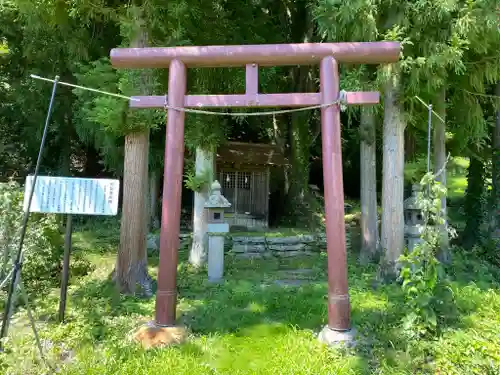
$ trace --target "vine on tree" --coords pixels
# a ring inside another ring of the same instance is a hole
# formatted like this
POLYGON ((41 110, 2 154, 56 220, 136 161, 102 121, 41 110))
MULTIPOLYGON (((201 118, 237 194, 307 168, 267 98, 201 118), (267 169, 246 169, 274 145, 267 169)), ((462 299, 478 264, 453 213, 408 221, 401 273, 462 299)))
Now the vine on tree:
MULTIPOLYGON (((422 241, 410 252, 408 251, 399 258, 401 266, 399 275, 409 312, 403 319, 403 329, 411 338, 416 338, 439 333, 443 324, 450 314, 453 303, 453 294, 444 268, 437 258, 440 247, 440 225, 444 224, 445 219, 441 209, 441 198, 446 196, 446 188, 435 180, 436 176, 429 171, 421 180, 422 190, 418 195, 417 202, 422 212, 424 222, 421 237, 422 241)), ((454 231, 450 229, 450 234, 454 237, 454 231)))

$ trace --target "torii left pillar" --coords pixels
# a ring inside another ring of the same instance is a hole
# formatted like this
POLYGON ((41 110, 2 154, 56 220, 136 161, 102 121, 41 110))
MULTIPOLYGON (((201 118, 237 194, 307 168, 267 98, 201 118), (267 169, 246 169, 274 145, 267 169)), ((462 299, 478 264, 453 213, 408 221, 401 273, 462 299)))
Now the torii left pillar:
MULTIPOLYGON (((155 48, 120 48, 111 50, 111 62, 115 67, 130 68, 152 68, 169 67, 168 98, 168 115, 166 137, 164 183, 160 245, 160 259, 155 323, 156 327, 175 326, 176 304, 176 281, 180 224, 180 213, 184 149, 184 107, 298 107, 324 104, 321 113, 323 170, 324 175, 326 228, 328 263, 328 324, 318 337, 328 344, 353 340, 350 319, 350 305, 348 291, 342 171, 340 113, 339 103, 335 103, 339 98, 338 62, 372 64, 396 62, 399 58, 400 44, 396 42, 372 42, 368 43, 319 43, 263 45, 187 47, 155 48), (320 64, 320 93, 258 94, 258 66, 268 66, 314 64, 320 64), (229 67, 246 66, 246 92, 242 95, 186 95, 186 67, 229 67)), ((346 93, 345 104, 377 104, 380 96, 377 92, 346 93)), ((165 96, 133 97, 130 106, 138 108, 160 108, 164 106, 165 96)))
MULTIPOLYGON (((160 258, 155 319, 157 324, 164 325, 171 325, 175 324, 176 302, 176 281, 180 227, 182 181, 179 181, 179 175, 182 180, 184 161, 184 126, 185 112, 169 108, 167 115, 167 125, 164 167, 164 183, 162 205, 162 216, 160 238, 160 258)), ((183 108, 186 89, 186 79, 187 75, 185 63, 176 59, 171 61, 169 68, 168 92, 172 93, 168 97, 168 107, 183 108)))

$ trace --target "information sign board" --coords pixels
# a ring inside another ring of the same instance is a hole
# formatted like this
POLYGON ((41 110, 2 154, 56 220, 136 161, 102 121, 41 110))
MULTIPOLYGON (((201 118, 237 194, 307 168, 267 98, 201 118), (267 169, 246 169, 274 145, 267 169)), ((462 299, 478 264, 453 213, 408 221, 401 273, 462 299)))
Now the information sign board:
MULTIPOLYGON (((98 215, 113 216, 117 214, 118 208, 119 186, 119 180, 113 179, 99 179, 66 177, 44 176, 38 176, 36 186, 31 203, 30 212, 87 215, 98 215)), ((27 210, 29 194, 33 183, 33 176, 28 176, 25 184, 24 205, 24 210, 27 210)))

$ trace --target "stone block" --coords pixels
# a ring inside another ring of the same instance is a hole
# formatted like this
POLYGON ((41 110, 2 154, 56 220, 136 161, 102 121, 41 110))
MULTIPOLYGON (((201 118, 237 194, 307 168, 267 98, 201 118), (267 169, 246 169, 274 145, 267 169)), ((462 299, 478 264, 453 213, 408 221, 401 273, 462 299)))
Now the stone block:
POLYGON ((266 239, 267 243, 272 244, 270 245, 281 244, 289 244, 291 245, 296 244, 301 242, 300 238, 297 236, 291 236, 289 237, 267 237, 266 239))
POLYGON ((254 252, 258 253, 263 252, 267 250, 266 246, 262 244, 249 244, 237 243, 233 243, 232 251, 236 253, 249 253, 254 252))
POLYGON ((299 236, 277 237, 267 237, 266 239, 269 244, 295 244, 302 243, 313 242, 315 239, 313 235, 297 235, 299 236))
POLYGON ((274 252, 273 254, 278 257, 283 257, 283 258, 287 257, 291 257, 305 255, 304 251, 283 251, 279 252, 274 252))
POLYGON ((316 253, 324 251, 326 251, 326 243, 322 243, 316 242, 314 243, 306 244, 304 251, 313 252, 311 253, 316 253))
POLYGON ((305 249, 306 245, 303 243, 298 243, 296 244, 276 244, 268 245, 269 250, 274 251, 297 251, 305 249))
POLYGON ((250 236, 245 237, 241 236, 233 236, 232 239, 234 243, 256 244, 266 243, 266 238, 262 236, 263 237, 259 237, 255 236, 256 237, 250 236))

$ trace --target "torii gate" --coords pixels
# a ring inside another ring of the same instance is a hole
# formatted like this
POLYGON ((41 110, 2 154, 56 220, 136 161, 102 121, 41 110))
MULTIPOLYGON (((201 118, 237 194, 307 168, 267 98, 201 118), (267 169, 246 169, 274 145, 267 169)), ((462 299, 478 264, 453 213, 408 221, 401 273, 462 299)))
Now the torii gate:
MULTIPOLYGON (((181 196, 184 155, 184 123, 185 113, 181 108, 232 107, 299 107, 325 104, 321 109, 322 149, 328 262, 328 324, 322 332, 324 341, 335 341, 334 336, 350 330, 350 304, 348 291, 342 170, 340 113, 339 98, 339 80, 338 63, 360 63, 371 64, 396 62, 399 58, 400 44, 396 42, 359 42, 355 43, 316 43, 261 45, 148 48, 116 48, 111 51, 112 66, 119 68, 169 68, 168 103, 160 245, 160 259, 156 300, 155 325, 162 327, 175 326, 176 310, 176 281, 180 224, 181 196), (310 65, 320 63, 320 93, 308 93, 258 94, 258 66, 310 65), (186 76, 188 67, 233 67, 246 66, 246 93, 238 95, 186 95, 186 76)), ((345 95, 344 104, 375 104, 379 102, 379 92, 350 92, 345 95)), ((129 104, 135 108, 164 108, 166 96, 136 96, 129 104)))

